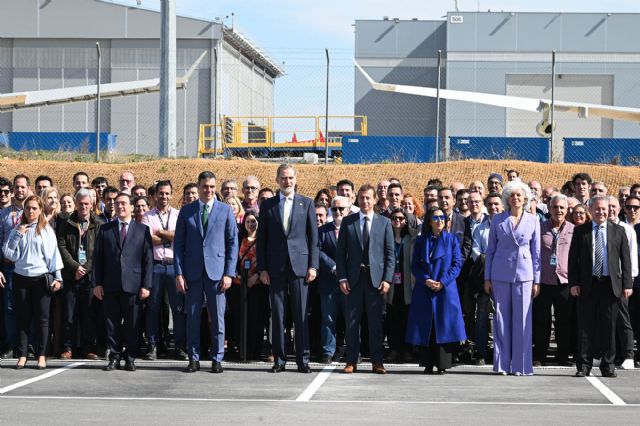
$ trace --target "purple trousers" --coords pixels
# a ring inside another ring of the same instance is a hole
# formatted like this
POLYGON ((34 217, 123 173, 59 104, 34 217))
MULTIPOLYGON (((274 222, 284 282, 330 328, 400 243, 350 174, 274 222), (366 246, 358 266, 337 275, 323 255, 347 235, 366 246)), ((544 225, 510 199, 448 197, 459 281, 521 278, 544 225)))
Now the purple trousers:
POLYGON ((495 304, 494 327, 494 344, 493 371, 500 372, 527 375, 533 375, 532 354, 532 281, 511 283, 502 281, 492 281, 492 291, 495 304))

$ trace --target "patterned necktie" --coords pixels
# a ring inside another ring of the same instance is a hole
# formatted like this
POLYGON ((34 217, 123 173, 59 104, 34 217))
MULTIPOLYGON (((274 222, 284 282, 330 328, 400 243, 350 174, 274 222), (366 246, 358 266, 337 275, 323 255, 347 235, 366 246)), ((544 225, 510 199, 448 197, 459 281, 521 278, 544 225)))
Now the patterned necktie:
POLYGON ((203 235, 206 235, 207 231, 209 215, 209 207, 208 203, 203 205, 202 213, 201 222, 202 220, 203 235))
POLYGON ((604 249, 604 245, 602 231, 602 225, 598 225, 596 229, 596 236, 594 254, 594 275, 599 276, 603 275, 604 270, 603 253, 604 249))
POLYGON ((127 223, 123 222, 121 224, 120 237, 120 241, 122 246, 123 245, 125 241, 127 234, 127 223))

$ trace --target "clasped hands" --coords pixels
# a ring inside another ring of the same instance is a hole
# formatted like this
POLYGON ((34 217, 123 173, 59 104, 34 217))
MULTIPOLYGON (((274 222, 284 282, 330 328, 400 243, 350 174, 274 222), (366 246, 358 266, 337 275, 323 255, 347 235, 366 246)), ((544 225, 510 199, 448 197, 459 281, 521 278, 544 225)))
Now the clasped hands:
POLYGON ((441 282, 430 279, 426 279, 424 284, 432 290, 436 292, 440 290, 444 287, 442 283, 441 282))

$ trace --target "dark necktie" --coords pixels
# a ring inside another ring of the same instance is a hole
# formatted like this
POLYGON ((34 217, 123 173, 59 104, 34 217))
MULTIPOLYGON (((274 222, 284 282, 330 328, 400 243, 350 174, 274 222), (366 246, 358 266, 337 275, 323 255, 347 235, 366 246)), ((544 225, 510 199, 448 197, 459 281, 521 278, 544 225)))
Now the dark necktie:
POLYGON ((596 233, 594 255, 594 275, 599 276, 603 275, 604 271, 604 257, 603 253, 604 249, 604 244, 602 230, 602 225, 598 225, 596 229, 596 233))
POLYGON ((362 234, 363 249, 362 264, 369 266, 369 226, 368 228, 369 217, 365 215, 364 220, 364 224, 362 234))
POLYGON ((209 213, 209 208, 208 204, 204 204, 203 206, 202 215, 202 221, 203 235, 206 235, 208 223, 209 213))
POLYGON ((124 244, 127 234, 127 223, 123 222, 121 224, 120 237, 120 241, 122 245, 124 244))

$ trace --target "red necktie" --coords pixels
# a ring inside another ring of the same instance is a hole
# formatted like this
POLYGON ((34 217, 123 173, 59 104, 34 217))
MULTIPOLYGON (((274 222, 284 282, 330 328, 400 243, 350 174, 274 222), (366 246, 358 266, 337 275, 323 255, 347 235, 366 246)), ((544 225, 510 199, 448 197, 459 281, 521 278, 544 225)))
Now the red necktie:
POLYGON ((127 235, 127 224, 124 222, 122 222, 121 224, 120 237, 120 241, 123 245, 127 235))

